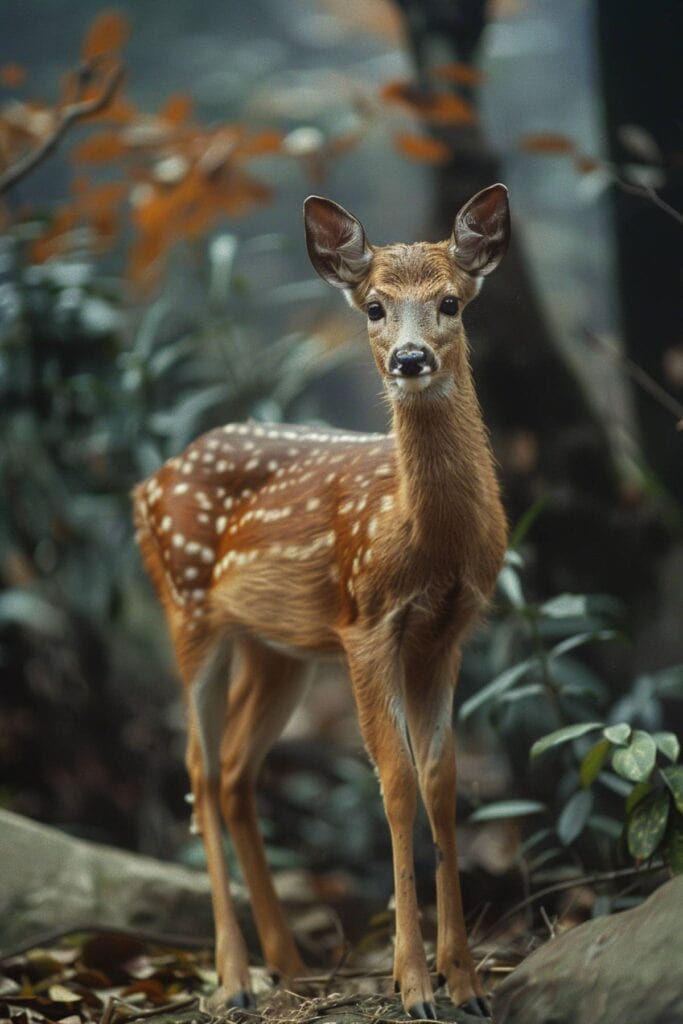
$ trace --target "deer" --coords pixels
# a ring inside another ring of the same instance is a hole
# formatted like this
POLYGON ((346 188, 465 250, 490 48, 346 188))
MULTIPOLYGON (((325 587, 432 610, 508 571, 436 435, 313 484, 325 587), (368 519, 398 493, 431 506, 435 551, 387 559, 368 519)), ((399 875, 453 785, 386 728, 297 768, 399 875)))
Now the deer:
POLYGON ((372 246, 360 221, 332 200, 312 195, 304 203, 306 243, 313 269, 367 319, 369 346, 391 409, 392 431, 381 434, 250 421, 211 429, 134 489, 134 514, 142 559, 163 606, 184 688, 188 716, 187 765, 197 828, 203 838, 212 897, 219 1001, 228 1006, 253 1006, 246 946, 238 925, 222 848, 221 821, 226 824, 245 878, 266 966, 285 980, 304 976, 305 968, 275 892, 255 816, 255 783, 265 757, 304 694, 314 662, 331 655, 345 659, 364 745, 377 773, 392 843, 395 905, 394 983, 409 1016, 436 1020, 434 990, 422 938, 414 877, 413 832, 419 793, 425 806, 435 847, 437 915, 436 982, 447 985, 451 1001, 482 1017, 488 1013, 484 990, 469 948, 463 913, 456 844, 456 768, 452 706, 464 639, 486 611, 506 551, 507 527, 489 439, 475 391, 462 312, 504 256, 511 235, 507 188, 497 183, 477 193, 458 211, 448 241, 372 246))

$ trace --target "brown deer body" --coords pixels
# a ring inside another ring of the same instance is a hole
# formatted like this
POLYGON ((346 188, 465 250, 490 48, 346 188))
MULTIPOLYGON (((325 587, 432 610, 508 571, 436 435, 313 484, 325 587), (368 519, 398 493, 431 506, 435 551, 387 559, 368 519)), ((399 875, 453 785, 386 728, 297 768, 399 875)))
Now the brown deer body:
POLYGON ((426 806, 437 851, 437 969, 455 1001, 483 1011, 483 992, 468 949, 460 895, 455 838, 455 760, 451 710, 463 638, 486 606, 505 552, 506 527, 491 455, 472 380, 461 311, 505 253, 509 234, 507 192, 498 184, 476 195, 459 213, 449 242, 370 247, 360 223, 331 201, 310 197, 305 208, 308 247, 315 269, 368 315, 370 344, 393 409, 393 433, 387 436, 264 424, 230 425, 207 433, 135 490, 135 513, 143 559, 164 605, 188 699, 189 729, 187 763, 211 881, 217 939, 216 962, 226 1001, 245 1006, 250 999, 246 951, 235 918, 221 846, 221 812, 235 845, 247 882, 266 963, 288 977, 303 973, 303 966, 274 893, 256 823, 253 784, 263 760, 305 690, 310 660, 332 652, 346 657, 364 741, 379 774, 393 848, 396 909, 395 981, 412 1016, 434 1017, 433 996, 420 930, 414 880, 412 836, 418 789, 426 806))

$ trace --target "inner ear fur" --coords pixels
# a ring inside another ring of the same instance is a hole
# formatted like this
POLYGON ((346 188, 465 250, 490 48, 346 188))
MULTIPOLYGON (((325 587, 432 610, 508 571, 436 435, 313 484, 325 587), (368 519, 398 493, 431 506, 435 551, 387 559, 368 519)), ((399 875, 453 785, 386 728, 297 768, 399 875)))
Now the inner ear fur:
POLYGON ((510 237, 510 218, 507 188, 499 182, 479 192, 462 207, 456 216, 450 242, 450 250, 452 257, 459 267, 474 275, 487 275, 496 268, 506 253, 510 237))
POLYGON ((336 287, 344 289, 354 289, 367 277, 373 253, 362 224, 339 204, 320 196, 310 196, 304 202, 304 217, 307 249, 313 267, 324 280, 336 287))

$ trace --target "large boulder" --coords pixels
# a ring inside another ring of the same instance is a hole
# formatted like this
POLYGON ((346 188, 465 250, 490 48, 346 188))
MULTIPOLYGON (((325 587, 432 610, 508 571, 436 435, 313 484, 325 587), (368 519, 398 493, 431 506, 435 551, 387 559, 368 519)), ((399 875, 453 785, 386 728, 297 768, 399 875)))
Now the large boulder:
MULTIPOLYGON (((211 939, 213 928, 208 878, 206 873, 73 838, 53 828, 39 824, 9 812, 0 810, 0 952, 43 933, 72 926, 124 926, 153 931, 161 936, 184 934, 211 939)), ((237 894, 238 913, 244 924, 245 899, 237 894)))
POLYGON ((643 904, 634 909, 589 921, 552 940, 531 955, 494 990, 494 1024, 659 1024, 683 1024, 683 875, 662 884, 643 904))

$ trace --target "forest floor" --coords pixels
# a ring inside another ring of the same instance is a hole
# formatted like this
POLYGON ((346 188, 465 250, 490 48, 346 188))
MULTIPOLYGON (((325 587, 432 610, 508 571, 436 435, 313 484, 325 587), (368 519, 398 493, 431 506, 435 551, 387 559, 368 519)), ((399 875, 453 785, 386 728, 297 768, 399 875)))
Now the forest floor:
MULTIPOLYGON (((257 997, 257 1010, 213 1009, 210 997, 218 982, 212 966, 212 950, 174 947, 129 929, 110 929, 98 932, 57 935, 38 946, 13 950, 0 961, 0 1024, 44 1024, 58 1021, 62 1024, 135 1024, 143 1021, 155 1024, 216 1024, 227 1020, 242 1024, 352 1024, 390 1024, 408 1019, 397 997, 392 994, 391 974, 385 969, 358 969, 344 966, 297 980, 297 987, 303 995, 275 985, 264 967, 252 969, 252 983, 257 997)), ((489 987, 512 970, 521 957, 488 956, 481 973, 489 987)), ((477 1019, 454 1007, 444 993, 438 993, 436 1002, 439 1019, 466 1024, 477 1019)))

